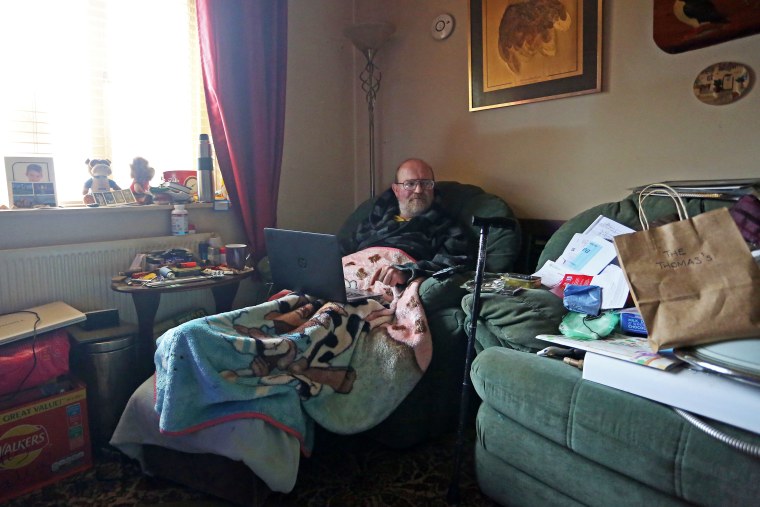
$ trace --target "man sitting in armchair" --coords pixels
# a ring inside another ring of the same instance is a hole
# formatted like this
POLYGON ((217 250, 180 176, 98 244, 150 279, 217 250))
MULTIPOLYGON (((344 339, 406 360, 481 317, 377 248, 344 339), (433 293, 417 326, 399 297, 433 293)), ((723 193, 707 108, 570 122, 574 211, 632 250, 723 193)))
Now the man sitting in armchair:
POLYGON ((472 246, 464 230, 447 214, 435 192, 435 179, 432 167, 421 159, 411 158, 401 163, 396 172, 395 182, 376 201, 369 216, 359 225, 352 238, 352 244, 346 254, 372 247, 386 247, 399 248, 417 261, 401 265, 385 266, 376 272, 373 279, 390 286, 404 285, 411 279, 421 276, 429 276, 444 268, 471 264, 472 246))

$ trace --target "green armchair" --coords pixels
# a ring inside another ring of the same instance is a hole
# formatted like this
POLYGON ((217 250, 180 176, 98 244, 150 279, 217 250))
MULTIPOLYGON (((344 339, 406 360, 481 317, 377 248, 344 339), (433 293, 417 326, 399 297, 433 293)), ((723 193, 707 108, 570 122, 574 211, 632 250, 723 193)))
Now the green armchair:
MULTIPOLYGON (((367 432, 369 436, 389 446, 399 448, 408 447, 431 438, 435 438, 457 429, 461 387, 467 339, 464 327, 465 315, 461 307, 461 299, 467 292, 460 286, 474 275, 470 273, 460 273, 443 280, 428 278, 421 284, 420 295, 430 325, 433 342, 432 360, 424 376, 402 403, 387 419, 367 432)), ((480 229, 472 225, 472 216, 515 218, 514 213, 504 200, 473 185, 444 181, 436 183, 436 190, 440 193, 445 209, 463 225, 472 237, 472 243, 477 250, 480 229)), ((520 250, 519 224, 514 230, 494 229, 490 232, 485 270, 493 272, 511 272, 520 250)), ((367 200, 352 213, 340 229, 338 236, 346 242, 358 224, 369 215, 374 200, 367 200)))

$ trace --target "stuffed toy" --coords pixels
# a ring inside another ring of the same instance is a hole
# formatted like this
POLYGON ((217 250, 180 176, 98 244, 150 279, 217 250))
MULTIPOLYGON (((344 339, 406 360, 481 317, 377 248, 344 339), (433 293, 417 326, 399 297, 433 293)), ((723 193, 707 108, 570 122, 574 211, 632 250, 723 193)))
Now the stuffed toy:
POLYGON ((113 190, 120 190, 120 188, 110 177, 112 171, 110 166, 111 162, 107 159, 87 159, 86 162, 91 178, 86 181, 83 188, 83 196, 91 192, 107 192, 113 190))
POLYGON ((130 187, 136 199, 139 204, 149 204, 153 203, 153 196, 150 191, 150 180, 155 176, 155 170, 151 167, 146 159, 140 157, 136 157, 130 166, 131 170, 131 176, 133 181, 130 187))

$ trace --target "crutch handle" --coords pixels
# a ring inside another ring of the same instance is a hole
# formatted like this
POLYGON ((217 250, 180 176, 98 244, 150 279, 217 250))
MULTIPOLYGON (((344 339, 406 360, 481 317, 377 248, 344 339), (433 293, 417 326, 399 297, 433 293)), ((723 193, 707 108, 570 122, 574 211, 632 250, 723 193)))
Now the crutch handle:
POLYGON ((500 228, 515 229, 515 220, 511 218, 499 217, 483 217, 473 216, 472 221, 472 225, 482 227, 491 227, 500 228))

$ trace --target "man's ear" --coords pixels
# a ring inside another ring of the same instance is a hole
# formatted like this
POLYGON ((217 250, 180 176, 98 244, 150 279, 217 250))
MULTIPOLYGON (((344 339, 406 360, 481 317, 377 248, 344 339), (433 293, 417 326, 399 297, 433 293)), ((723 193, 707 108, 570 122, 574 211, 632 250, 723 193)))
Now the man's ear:
POLYGON ((392 184, 391 187, 392 190, 398 201, 399 199, 400 201, 400 197, 399 195, 401 191, 402 187, 401 186, 396 184, 392 184))

